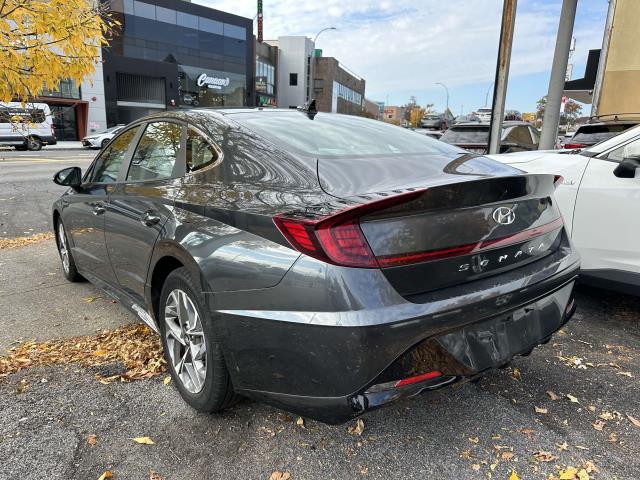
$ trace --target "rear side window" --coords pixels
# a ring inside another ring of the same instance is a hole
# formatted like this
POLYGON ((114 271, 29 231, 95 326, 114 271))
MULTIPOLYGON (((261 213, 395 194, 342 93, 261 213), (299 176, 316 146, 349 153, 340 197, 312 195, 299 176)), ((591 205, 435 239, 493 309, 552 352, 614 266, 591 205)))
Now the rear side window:
POLYGON ((531 136, 527 127, 519 127, 517 126, 512 128, 507 137, 507 141, 516 143, 525 144, 532 144, 531 136))
POLYGON ((571 143, 581 143, 594 144, 607 139, 611 138, 627 129, 630 125, 590 125, 580 127, 576 133, 571 139, 571 143))
POLYGON ((189 128, 187 132, 186 149, 186 157, 187 171, 190 172, 196 171, 213 164, 219 159, 219 152, 205 139, 195 131, 189 128))
POLYGON ((139 128, 135 127, 124 132, 113 140, 101 154, 97 160, 93 171, 92 182, 99 183, 112 183, 117 181, 119 171, 129 146, 139 128))
POLYGON ((183 127, 178 124, 167 122, 156 122, 148 124, 136 148, 127 174, 126 181, 148 181, 165 179, 173 176, 180 147, 181 136, 183 127))

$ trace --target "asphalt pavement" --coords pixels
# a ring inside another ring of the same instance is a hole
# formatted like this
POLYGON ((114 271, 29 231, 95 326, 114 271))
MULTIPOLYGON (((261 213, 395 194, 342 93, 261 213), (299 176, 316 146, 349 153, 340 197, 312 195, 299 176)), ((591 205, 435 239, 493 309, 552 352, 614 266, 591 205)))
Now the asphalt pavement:
POLYGON ((13 237, 30 235, 51 230, 51 204, 66 189, 53 183, 52 178, 57 171, 70 166, 79 166, 84 170, 89 166, 97 152, 93 150, 49 150, 45 149, 37 152, 19 152, 12 150, 0 150, 0 237, 13 237))
MULTIPOLYGON (((335 427, 292 416, 269 406, 244 400, 223 414, 205 415, 194 412, 181 400, 172 383, 164 385, 163 376, 126 383, 101 384, 95 376, 116 373, 121 366, 86 368, 73 365, 29 368, 0 380, 0 479, 97 479, 108 469, 115 479, 269 479, 274 471, 289 473, 291 479, 495 478, 546 479, 574 468, 594 479, 639 479, 640 471, 640 299, 595 289, 579 288, 578 309, 574 319, 546 345, 536 349, 529 357, 517 357, 509 368, 491 372, 477 384, 465 384, 402 401, 364 416, 361 436, 353 429, 355 422, 335 427), (151 437, 154 445, 135 444, 133 437, 151 437)), ((88 283, 70 284, 62 276, 53 239, 0 252, 0 356, 16 341, 75 337, 137 321, 134 316, 88 283)), ((0 161, 0 199, 0 213, 6 237, 47 230, 49 204, 59 192, 48 184, 51 174, 64 166, 89 162, 77 152, 61 152, 59 157, 43 150, 37 157, 19 156, 0 161), (5 185, 7 171, 11 173, 11 186, 5 185)))

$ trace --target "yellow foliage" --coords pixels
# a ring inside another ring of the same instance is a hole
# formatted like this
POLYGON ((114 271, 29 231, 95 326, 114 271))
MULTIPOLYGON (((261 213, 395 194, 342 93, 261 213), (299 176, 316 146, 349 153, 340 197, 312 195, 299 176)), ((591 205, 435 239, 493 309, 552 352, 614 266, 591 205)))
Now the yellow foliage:
POLYGON ((99 56, 101 46, 106 45, 109 37, 119 24, 99 2, 90 0, 3 0, 0 4, 0 68, 0 101, 10 102, 14 96, 24 102, 30 97, 36 96, 44 86, 50 89, 56 89, 62 79, 73 79, 78 83, 94 72, 99 56))

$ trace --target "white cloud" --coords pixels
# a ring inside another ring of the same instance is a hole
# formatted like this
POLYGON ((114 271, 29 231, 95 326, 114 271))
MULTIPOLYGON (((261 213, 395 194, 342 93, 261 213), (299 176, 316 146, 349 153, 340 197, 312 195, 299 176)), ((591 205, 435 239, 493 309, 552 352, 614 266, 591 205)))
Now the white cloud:
MULTIPOLYGON (((323 49, 325 55, 332 56, 367 80, 367 97, 383 99, 387 93, 418 92, 433 88, 434 82, 443 82, 452 87, 483 82, 488 85, 493 81, 501 20, 502 0, 433 0, 360 1, 336 0, 316 1, 264 0, 264 18, 265 38, 275 38, 280 35, 306 35, 312 38, 323 27, 334 26, 339 30, 323 33, 316 47, 323 49)), ((552 60, 561 2, 557 0, 542 1, 520 0, 518 8, 510 77, 549 71, 552 60)), ((587 48, 598 48, 601 37, 602 9, 599 5, 597 15, 587 15, 587 21, 576 24, 574 31, 579 47, 573 58, 585 62, 587 48)), ((197 3, 251 18, 255 15, 255 0, 196 0, 197 3)), ((593 8, 589 1, 584 8, 593 8)))

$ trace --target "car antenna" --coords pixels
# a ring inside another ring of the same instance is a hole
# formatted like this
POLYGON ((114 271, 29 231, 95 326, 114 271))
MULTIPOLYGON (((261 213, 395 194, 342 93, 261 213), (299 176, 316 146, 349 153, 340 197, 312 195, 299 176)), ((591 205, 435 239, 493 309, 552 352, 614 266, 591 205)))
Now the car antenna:
POLYGON ((313 120, 315 116, 318 112, 316 106, 316 101, 315 99, 311 99, 311 100, 307 102, 303 105, 297 107, 297 110, 303 112, 307 115, 309 119, 313 120))

